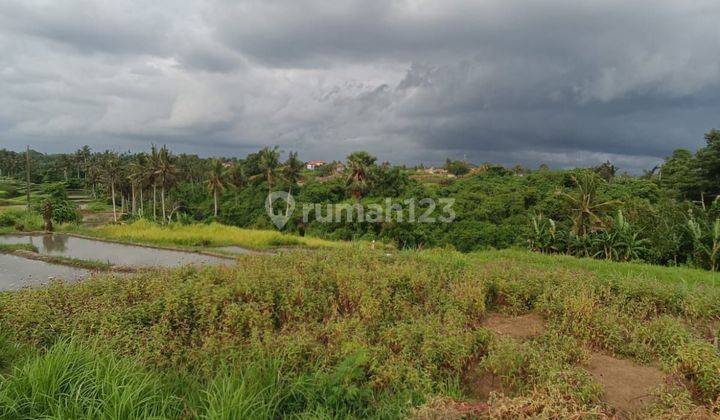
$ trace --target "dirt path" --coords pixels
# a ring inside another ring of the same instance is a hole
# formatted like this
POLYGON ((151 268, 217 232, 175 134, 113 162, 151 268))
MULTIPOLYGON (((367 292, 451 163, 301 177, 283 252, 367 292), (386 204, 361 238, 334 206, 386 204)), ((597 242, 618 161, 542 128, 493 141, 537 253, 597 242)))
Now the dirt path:
MULTIPOLYGON (((540 315, 533 313, 517 316, 503 314, 494 312, 487 314, 481 325, 501 336, 519 340, 528 340, 542 335, 545 329, 544 320, 540 315)), ((475 366, 468 371, 463 380, 466 391, 471 398, 481 401, 486 401, 492 392, 505 393, 509 391, 503 386, 501 378, 494 374, 477 366, 475 366)))
MULTIPOLYGON (((603 388, 605 393, 604 400, 607 404, 615 409, 620 417, 630 415, 654 401, 651 391, 664 383, 665 374, 654 367, 639 365, 629 360, 621 359, 598 353, 592 353, 589 363, 586 367, 588 371, 603 388)), ((499 335, 518 340, 526 340, 538 337, 545 332, 545 323, 542 317, 534 313, 518 316, 513 316, 497 313, 489 313, 483 321, 482 325, 499 335)), ((494 391, 503 392, 500 380, 489 372, 474 372, 475 376, 471 384, 474 396, 482 400, 494 391)))
POLYGON ((500 335, 522 340, 534 338, 543 334, 545 329, 544 320, 537 314, 533 313, 517 316, 513 316, 497 313, 489 313, 483 322, 483 326, 495 332, 500 335))

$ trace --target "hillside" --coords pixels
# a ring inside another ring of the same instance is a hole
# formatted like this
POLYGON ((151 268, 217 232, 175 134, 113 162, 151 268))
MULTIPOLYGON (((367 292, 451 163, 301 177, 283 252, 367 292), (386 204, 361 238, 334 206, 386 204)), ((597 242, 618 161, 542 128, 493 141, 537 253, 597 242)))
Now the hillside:
POLYGON ((274 256, 242 255, 236 267, 187 268, 121 277, 105 275, 74 285, 60 285, 0 294, 0 325, 4 334, 0 347, 0 418, 74 417, 139 418, 415 417, 422 418, 573 416, 632 414, 644 417, 717 415, 720 402, 720 356, 717 345, 720 316, 720 280, 716 274, 704 271, 547 256, 519 251, 499 251, 464 254, 447 251, 385 253, 342 249, 311 252, 293 251, 274 256))

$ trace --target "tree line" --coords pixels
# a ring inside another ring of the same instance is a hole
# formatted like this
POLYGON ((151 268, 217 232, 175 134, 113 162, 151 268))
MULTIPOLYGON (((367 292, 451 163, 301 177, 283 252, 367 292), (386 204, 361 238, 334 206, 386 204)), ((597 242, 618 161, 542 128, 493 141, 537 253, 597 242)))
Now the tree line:
MULTIPOLYGON (((46 155, 31 151, 31 173, 34 183, 61 181, 74 188, 83 188, 113 206, 114 219, 150 218, 161 223, 218 221, 243 227, 272 228, 263 208, 268 191, 281 190, 292 192, 297 201, 313 203, 382 203, 387 196, 399 203, 411 198, 455 198, 457 217, 455 223, 428 225, 394 222, 372 224, 351 220, 327 223, 316 220, 304 221, 295 213, 284 230, 343 240, 363 239, 391 241, 403 248, 449 246, 465 252, 489 248, 527 246, 538 252, 559 253, 621 261, 639 260, 659 264, 688 265, 717 270, 720 251, 720 130, 710 130, 705 136, 706 145, 695 153, 678 149, 659 166, 639 176, 621 175, 611 162, 584 169, 552 170, 543 165, 533 170, 520 167, 507 168, 489 163, 474 165, 464 161, 448 160, 445 165, 448 177, 424 178, 424 167, 409 168, 377 162, 377 158, 362 150, 346 157, 346 170, 337 173, 334 163, 311 172, 293 151, 283 161, 279 149, 267 147, 243 158, 201 158, 195 155, 175 154, 164 146, 142 153, 94 152, 85 146, 72 154, 46 155)), ((0 149, 0 172, 21 179, 25 166, 22 154, 0 149)))

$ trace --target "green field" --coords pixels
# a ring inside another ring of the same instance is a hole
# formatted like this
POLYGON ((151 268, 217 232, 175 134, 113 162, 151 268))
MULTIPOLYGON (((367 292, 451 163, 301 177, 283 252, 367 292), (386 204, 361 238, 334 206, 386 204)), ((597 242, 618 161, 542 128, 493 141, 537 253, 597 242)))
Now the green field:
POLYGON ((144 220, 141 220, 128 225, 108 225, 85 232, 91 235, 112 239, 121 240, 137 243, 152 244, 172 246, 207 247, 237 246, 252 249, 262 249, 282 247, 297 246, 313 248, 342 246, 340 242, 329 241, 311 237, 302 237, 269 230, 244 229, 215 223, 209 224, 180 225, 176 224, 165 226, 158 225, 144 220))
POLYGON ((602 355, 639 371, 652 370, 662 377, 649 393, 656 395, 632 413, 640 418, 718 415, 720 392, 720 356, 716 344, 720 317, 720 289, 717 273, 547 256, 518 251, 499 251, 464 254, 446 251, 384 253, 354 248, 240 257, 237 268, 203 267, 117 277, 104 274, 82 283, 0 294, 0 370, 0 418, 301 418, 325 418, 602 417, 627 408, 613 405, 611 390, 593 374, 592 361, 602 355), (499 333, 488 320, 525 315, 536 317, 543 326, 535 335, 520 338, 499 333), (494 378, 487 394, 487 377, 494 378))

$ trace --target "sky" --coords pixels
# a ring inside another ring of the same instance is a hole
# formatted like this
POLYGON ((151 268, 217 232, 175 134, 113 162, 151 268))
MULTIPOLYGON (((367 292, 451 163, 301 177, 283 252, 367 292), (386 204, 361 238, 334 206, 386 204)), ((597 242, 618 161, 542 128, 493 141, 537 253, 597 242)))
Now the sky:
POLYGON ((534 167, 544 163, 553 167, 588 166, 609 160, 630 173, 652 167, 677 148, 697 149, 704 144, 703 133, 720 125, 720 3, 716 0, 432 0, 92 0, 0 0, 0 148, 21 149, 27 144, 41 152, 71 152, 86 143, 96 150, 147 150, 151 143, 166 144, 177 152, 241 157, 266 145, 299 152, 302 159, 341 159, 354 150, 368 150, 384 162, 438 164, 449 158, 534 167))

